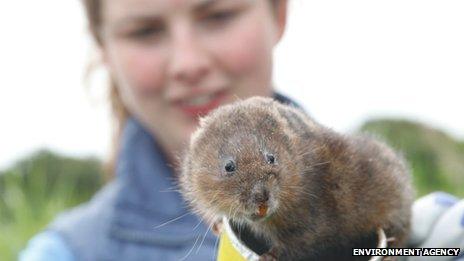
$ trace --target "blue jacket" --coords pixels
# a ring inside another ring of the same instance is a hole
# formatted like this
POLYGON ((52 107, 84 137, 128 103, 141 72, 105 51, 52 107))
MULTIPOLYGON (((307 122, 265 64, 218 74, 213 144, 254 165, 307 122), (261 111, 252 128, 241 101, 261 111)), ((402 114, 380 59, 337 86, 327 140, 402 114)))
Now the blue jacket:
MULTIPOLYGON (((215 260, 217 239, 200 219, 189 211, 179 193, 172 190, 175 186, 171 169, 157 142, 135 118, 129 118, 123 131, 121 149, 116 168, 116 178, 99 191, 90 201, 58 216, 45 231, 37 235, 30 241, 28 246, 20 255, 20 260, 70 261, 75 260, 166 260, 215 260)), ((282 95, 276 94, 275 98, 282 102, 298 106, 282 95)))

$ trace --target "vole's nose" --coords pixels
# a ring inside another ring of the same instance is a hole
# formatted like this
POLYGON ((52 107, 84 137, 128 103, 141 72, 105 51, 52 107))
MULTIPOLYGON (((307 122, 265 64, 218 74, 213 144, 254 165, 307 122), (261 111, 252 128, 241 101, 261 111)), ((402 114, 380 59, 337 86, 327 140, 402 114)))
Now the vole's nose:
POLYGON ((254 201, 259 204, 264 204, 268 202, 269 198, 269 193, 267 189, 263 188, 260 189, 254 192, 252 196, 254 201))

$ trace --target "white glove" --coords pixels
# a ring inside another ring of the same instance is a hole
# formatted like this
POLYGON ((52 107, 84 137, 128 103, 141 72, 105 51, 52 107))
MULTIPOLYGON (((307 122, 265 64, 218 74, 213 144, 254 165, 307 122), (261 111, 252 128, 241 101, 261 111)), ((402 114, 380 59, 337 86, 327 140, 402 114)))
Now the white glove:
POLYGON ((407 260, 464 260, 464 199, 460 200, 452 195, 442 192, 435 192, 416 200, 413 206, 412 213, 412 229, 409 243, 411 247, 428 248, 460 248, 460 257, 411 257, 407 260))

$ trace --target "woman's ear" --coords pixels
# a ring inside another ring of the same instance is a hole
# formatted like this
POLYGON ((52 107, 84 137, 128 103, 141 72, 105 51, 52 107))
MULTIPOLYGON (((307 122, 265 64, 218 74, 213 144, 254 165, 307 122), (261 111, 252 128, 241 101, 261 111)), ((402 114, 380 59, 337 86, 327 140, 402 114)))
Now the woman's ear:
POLYGON ((276 43, 278 43, 282 37, 285 31, 287 19, 288 0, 274 0, 276 1, 275 5, 275 14, 277 29, 277 34, 276 43))
POLYGON ((108 49, 107 51, 106 46, 101 45, 97 48, 99 49, 100 61, 110 75, 112 74, 112 69, 110 56, 108 53, 108 49))
POLYGON ((99 52, 101 61, 104 66, 108 67, 108 61, 109 63, 107 51, 104 46, 99 45, 101 46, 97 47, 99 48, 99 52))

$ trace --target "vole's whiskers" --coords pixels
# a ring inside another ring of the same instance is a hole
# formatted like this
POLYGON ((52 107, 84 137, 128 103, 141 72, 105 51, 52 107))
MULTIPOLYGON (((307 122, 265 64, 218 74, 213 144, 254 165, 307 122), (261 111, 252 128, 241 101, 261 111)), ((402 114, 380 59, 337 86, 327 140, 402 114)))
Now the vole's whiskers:
POLYGON ((216 239, 215 243, 214 247, 215 245, 215 250, 214 257, 213 257, 216 261, 218 253, 218 245, 220 237, 221 236, 217 236, 216 239))
POLYGON ((302 169, 301 170, 302 173, 313 173, 318 169, 315 167, 326 165, 331 163, 331 161, 327 161, 325 162, 315 163, 311 165, 307 166, 302 169))
POLYGON ((176 186, 180 186, 180 184, 179 177, 175 176, 177 177, 166 177, 164 178, 172 184, 172 185, 176 186))
POLYGON ((187 253, 185 256, 178 260, 182 261, 188 258, 188 257, 191 253, 195 247, 201 235, 201 233, 199 234, 198 235, 192 247, 187 253))
POLYGON ((233 206, 232 204, 229 208, 229 211, 227 217, 229 219, 231 219, 231 215, 233 206))
POLYGON ((181 190, 179 189, 170 188, 166 189, 157 191, 160 193, 170 193, 174 192, 181 193, 181 190))
POLYGON ((192 231, 194 231, 199 227, 202 222, 201 218, 198 223, 193 227, 192 231))
POLYGON ((238 218, 237 219, 237 215, 240 210, 240 208, 238 204, 237 207, 233 210, 232 214, 229 219, 235 225, 238 230, 239 238, 241 237, 241 234, 243 226, 242 219, 238 218))
POLYGON ((216 200, 219 195, 220 191, 218 191, 212 196, 211 201, 213 203, 215 203, 216 200))
POLYGON ((315 199, 318 199, 318 196, 306 190, 302 189, 302 187, 301 186, 293 185, 287 185, 287 183, 284 187, 286 188, 284 189, 283 189, 281 193, 288 195, 292 194, 292 196, 294 192, 309 196, 315 199))
POLYGON ((322 165, 330 164, 332 162, 330 161, 326 161, 324 162, 316 163, 310 166, 313 167, 314 167, 322 165))
POLYGON ((300 191, 298 192, 304 195, 307 195, 313 198, 314 199, 318 199, 318 196, 315 194, 311 193, 307 191, 301 190, 303 191, 300 191))
POLYGON ((239 210, 239 206, 238 204, 235 210, 232 215, 232 219, 236 219, 237 214, 239 210))
POLYGON ((306 150, 304 151, 303 151, 297 154, 296 157, 296 158, 300 158, 300 159, 305 157, 306 156, 311 154, 315 152, 311 151, 312 150, 306 150))
POLYGON ((241 101, 244 100, 237 95, 238 94, 233 94, 233 96, 236 100, 234 101, 241 101))
POLYGON ((154 229, 156 229, 164 226, 171 223, 176 221, 186 216, 191 214, 192 213, 188 212, 182 215, 172 219, 168 221, 154 227, 154 229))
POLYGON ((204 234, 202 241, 201 241, 199 246, 196 251, 197 254, 200 249, 205 239, 207 234, 210 230, 212 227, 214 223, 211 221, 209 222, 210 224, 207 229, 205 233, 204 234))
POLYGON ((318 154, 318 151, 322 149, 322 147, 318 146, 320 147, 314 147, 306 149, 302 149, 297 152, 297 156, 305 156, 311 154, 318 154))

